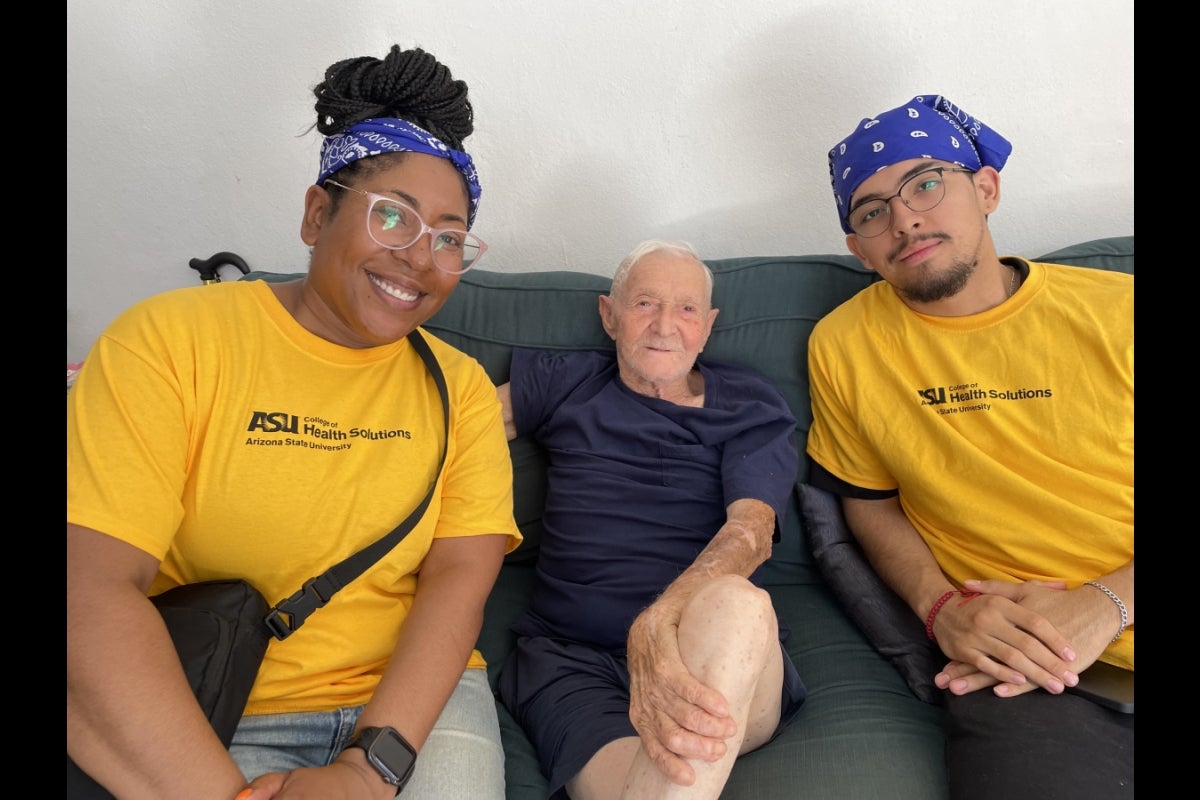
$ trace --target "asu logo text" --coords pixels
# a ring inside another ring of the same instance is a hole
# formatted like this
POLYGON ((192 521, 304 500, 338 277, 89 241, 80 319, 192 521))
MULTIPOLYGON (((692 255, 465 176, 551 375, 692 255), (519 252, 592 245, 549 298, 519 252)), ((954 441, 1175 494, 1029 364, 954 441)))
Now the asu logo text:
POLYGON ((247 430, 249 432, 259 431, 265 433, 299 433, 299 420, 297 415, 290 415, 285 412, 270 412, 254 411, 247 430))
POLYGON ((921 405, 939 405, 947 402, 945 387, 935 387, 918 390, 918 395, 923 398, 921 405))

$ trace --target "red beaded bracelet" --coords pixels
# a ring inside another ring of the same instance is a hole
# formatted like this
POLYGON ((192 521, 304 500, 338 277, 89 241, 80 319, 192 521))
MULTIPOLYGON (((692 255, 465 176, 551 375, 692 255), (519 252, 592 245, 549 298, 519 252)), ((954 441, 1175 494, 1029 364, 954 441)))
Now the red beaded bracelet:
POLYGON ((943 606, 955 595, 961 595, 964 603, 978 596, 980 592, 965 592, 958 590, 951 590, 944 593, 933 605, 925 621, 925 631, 929 640, 935 643, 937 641, 933 631, 933 624, 936 616, 943 606))

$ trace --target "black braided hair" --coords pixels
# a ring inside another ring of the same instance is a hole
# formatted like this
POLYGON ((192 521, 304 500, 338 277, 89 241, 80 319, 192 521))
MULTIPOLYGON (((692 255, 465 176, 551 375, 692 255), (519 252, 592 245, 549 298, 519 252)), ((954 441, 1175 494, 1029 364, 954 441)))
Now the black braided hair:
POLYGON ((468 88, 465 82, 453 79, 449 68, 420 48, 405 50, 393 44, 385 59, 366 56, 341 60, 327 67, 323 81, 314 87, 317 128, 324 136, 340 133, 359 121, 375 117, 390 117, 403 119, 419 126, 453 149, 463 150, 463 140, 473 132, 473 111, 468 98, 468 88))

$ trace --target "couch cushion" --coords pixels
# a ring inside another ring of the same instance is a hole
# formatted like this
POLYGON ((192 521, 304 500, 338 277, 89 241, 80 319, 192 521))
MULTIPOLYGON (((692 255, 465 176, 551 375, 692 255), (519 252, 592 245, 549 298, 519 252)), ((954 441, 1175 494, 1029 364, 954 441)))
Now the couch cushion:
POLYGON ((1079 266, 1084 266, 1134 274, 1134 235, 1097 239, 1075 244, 1048 253, 1035 260, 1043 262, 1079 266))
POLYGON ((926 637, 923 624, 912 611, 874 571, 845 523, 839 498, 828 492, 801 482, 797 487, 803 523, 814 558, 823 576, 842 607, 880 654, 888 658, 917 698, 929 703, 941 703, 941 692, 931 681, 946 660, 926 637))
POLYGON ((424 327, 451 344, 475 357, 496 384, 508 381, 511 352, 514 346, 559 350, 612 347, 612 343, 601 325, 598 310, 598 295, 607 292, 611 279, 596 274, 561 271, 502 273, 474 270, 463 275, 458 286, 441 309, 424 327))

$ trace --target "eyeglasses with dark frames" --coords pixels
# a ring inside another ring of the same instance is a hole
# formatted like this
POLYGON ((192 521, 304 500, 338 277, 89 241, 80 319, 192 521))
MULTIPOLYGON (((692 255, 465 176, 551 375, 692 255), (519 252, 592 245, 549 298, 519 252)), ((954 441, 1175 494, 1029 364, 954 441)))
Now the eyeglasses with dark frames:
POLYGON ((896 193, 888 197, 868 200, 854 207, 846 217, 847 224, 854 233, 863 238, 872 238, 885 232, 891 226, 891 201, 898 197, 911 210, 918 213, 932 210, 944 199, 946 192, 944 173, 953 172, 973 174, 974 170, 950 167, 935 167, 917 173, 901 183, 896 193))

